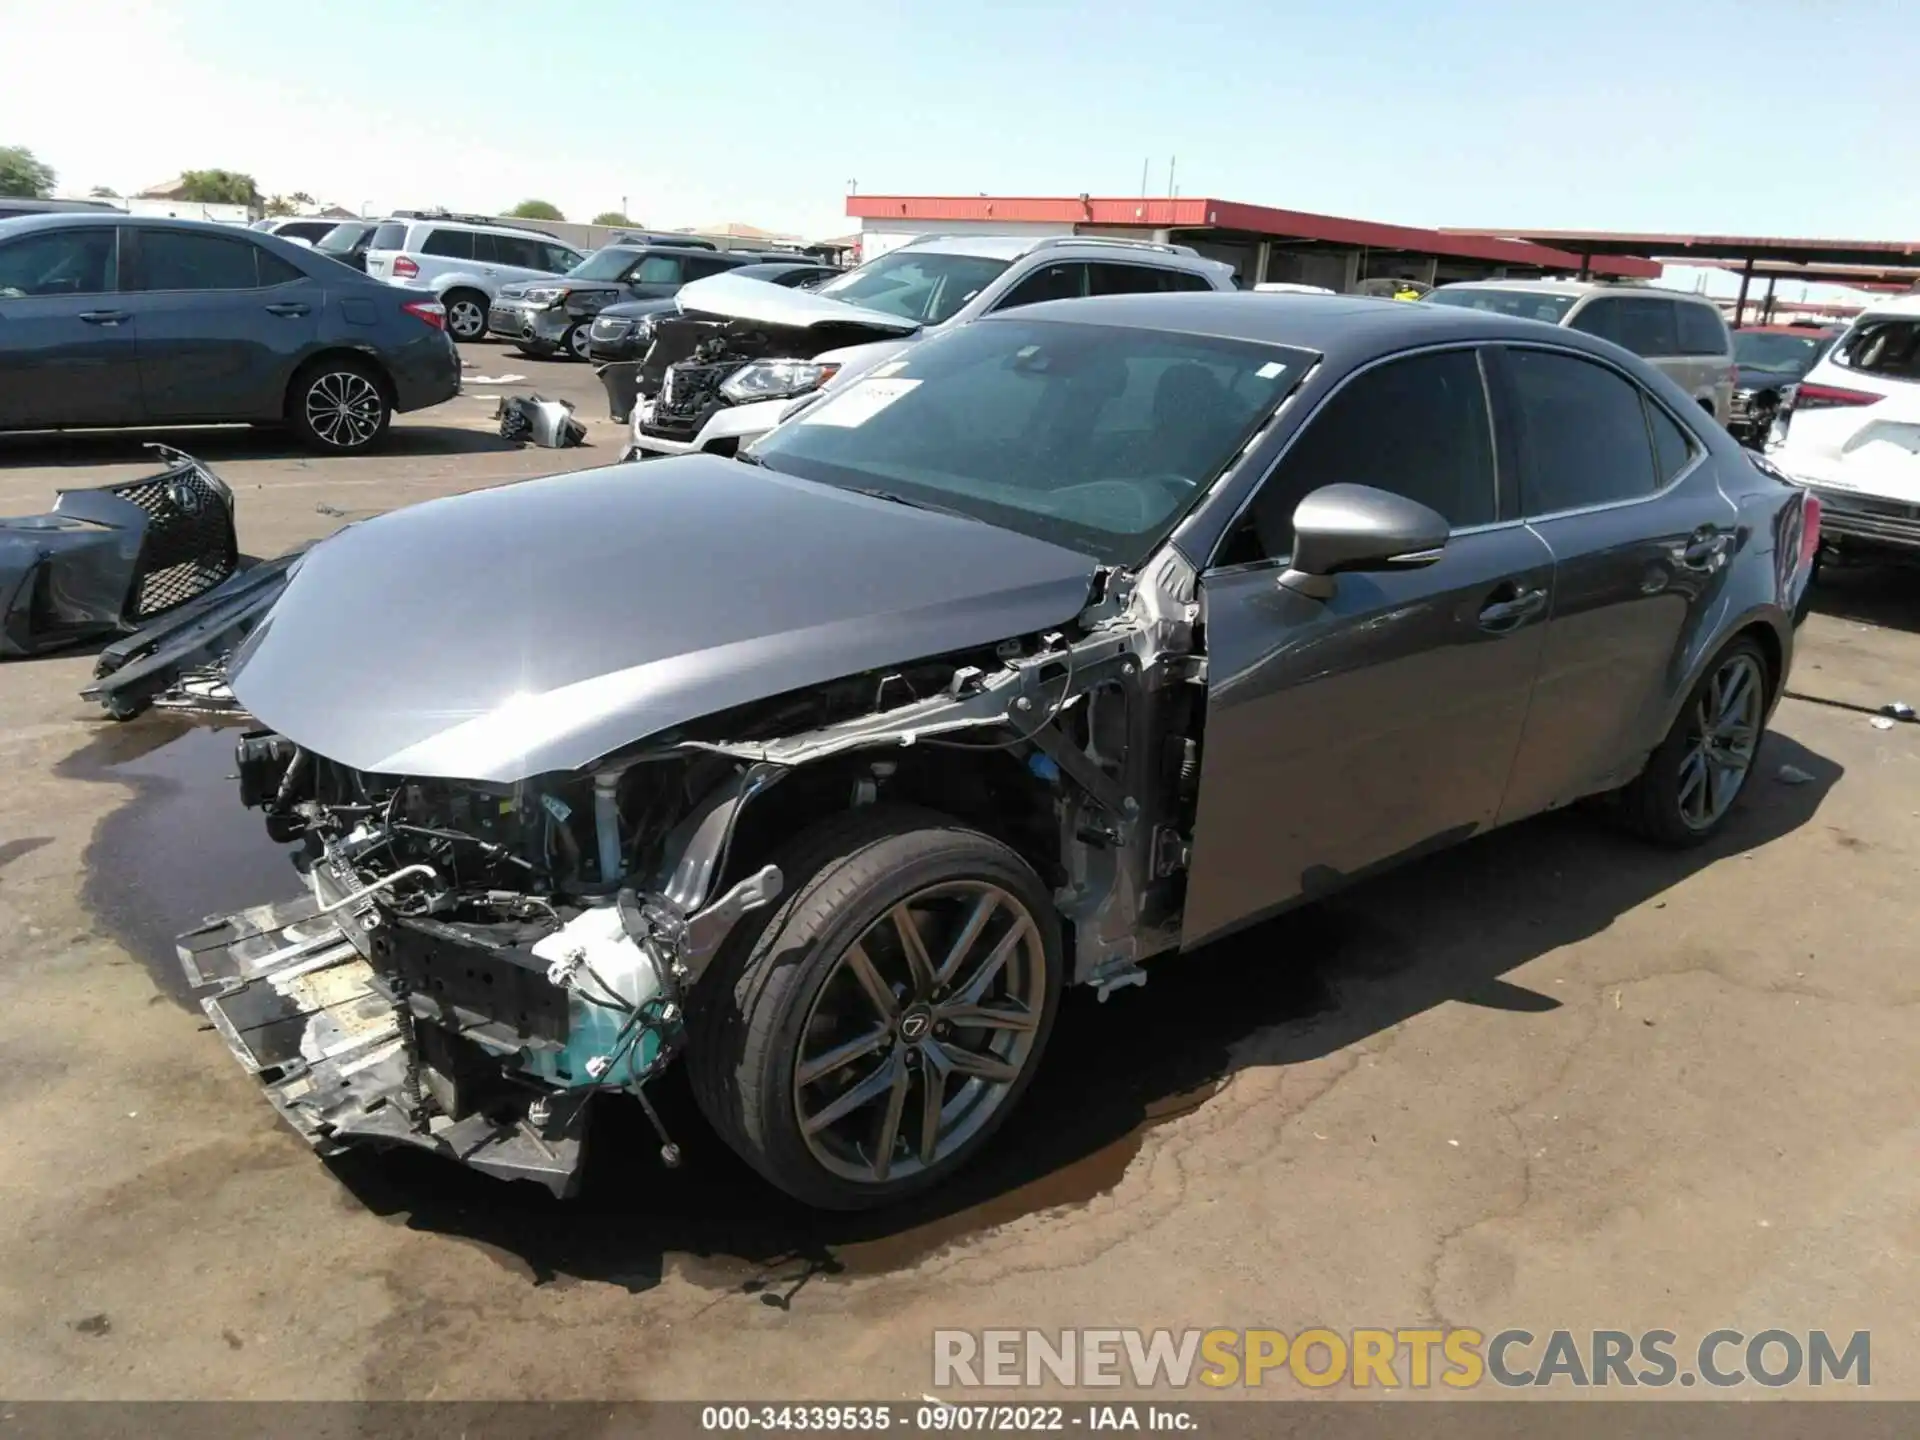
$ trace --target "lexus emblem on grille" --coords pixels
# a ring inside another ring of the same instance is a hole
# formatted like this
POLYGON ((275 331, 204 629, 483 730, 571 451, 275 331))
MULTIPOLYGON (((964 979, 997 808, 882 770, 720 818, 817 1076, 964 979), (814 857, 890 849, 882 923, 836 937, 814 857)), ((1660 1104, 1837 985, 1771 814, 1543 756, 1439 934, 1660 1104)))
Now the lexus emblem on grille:
POLYGON ((184 480, 176 480, 168 486, 168 497, 176 508, 183 514, 189 516, 198 514, 203 507, 204 501, 198 487, 184 480))

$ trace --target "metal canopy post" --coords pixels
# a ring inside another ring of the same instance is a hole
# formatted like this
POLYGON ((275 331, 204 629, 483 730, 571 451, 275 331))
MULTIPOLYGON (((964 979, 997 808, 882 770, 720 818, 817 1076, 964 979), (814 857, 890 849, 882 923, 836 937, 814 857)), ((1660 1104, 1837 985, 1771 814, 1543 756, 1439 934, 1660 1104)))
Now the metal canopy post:
POLYGON ((1742 270, 1733 328, 1740 329, 1744 322, 1744 314, 1754 267, 1754 259, 1750 254, 1746 259, 1742 270))
POLYGON ((1769 275, 1767 281, 1767 287, 1762 306, 1762 324, 1772 324, 1774 319, 1774 307, 1776 276, 1769 275))

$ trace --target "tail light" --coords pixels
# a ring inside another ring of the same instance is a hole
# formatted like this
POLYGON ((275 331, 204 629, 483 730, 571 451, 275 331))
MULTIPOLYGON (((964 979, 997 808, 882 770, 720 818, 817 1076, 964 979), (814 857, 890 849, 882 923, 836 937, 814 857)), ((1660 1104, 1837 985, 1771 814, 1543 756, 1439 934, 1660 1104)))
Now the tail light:
POLYGON ((405 255, 399 255, 392 261, 392 274, 405 278, 417 277, 419 273, 419 267, 417 263, 405 255))
POLYGON ((436 329, 446 330, 446 311, 443 305, 436 301, 405 302, 401 308, 407 313, 436 329))
POLYGON ((1804 495, 1802 513, 1802 533, 1800 551, 1800 569, 1804 572, 1809 572, 1820 545, 1822 505, 1817 495, 1809 489, 1804 495))
POLYGON ((1884 398, 1878 394, 1840 387, 1801 381, 1797 387, 1793 399, 1793 408, 1797 410, 1869 406, 1884 398))

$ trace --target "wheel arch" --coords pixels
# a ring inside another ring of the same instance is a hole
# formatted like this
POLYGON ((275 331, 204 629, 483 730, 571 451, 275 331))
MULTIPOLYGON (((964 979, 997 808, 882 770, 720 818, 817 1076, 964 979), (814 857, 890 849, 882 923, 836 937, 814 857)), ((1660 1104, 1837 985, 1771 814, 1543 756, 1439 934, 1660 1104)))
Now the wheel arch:
POLYGON ((282 397, 282 413, 290 415, 299 385, 313 372, 328 363, 350 360, 372 373, 390 407, 397 408, 397 393, 391 373, 377 352, 360 346, 336 344, 322 347, 303 357, 290 373, 282 397))

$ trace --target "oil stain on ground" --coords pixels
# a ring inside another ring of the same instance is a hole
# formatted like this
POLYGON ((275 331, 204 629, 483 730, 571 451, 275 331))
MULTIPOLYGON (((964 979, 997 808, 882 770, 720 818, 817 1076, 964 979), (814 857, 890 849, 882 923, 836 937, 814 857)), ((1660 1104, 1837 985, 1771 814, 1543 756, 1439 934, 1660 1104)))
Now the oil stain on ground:
POLYGON ((106 932, 148 968, 163 994, 196 1010, 174 953, 176 937, 214 915, 299 894, 299 879, 288 861, 289 850, 268 840, 260 815, 240 806, 232 753, 242 730, 234 726, 198 724, 150 714, 132 722, 103 727, 93 742, 57 767, 62 777, 131 785, 134 795, 99 824, 83 858, 82 902, 106 932))

